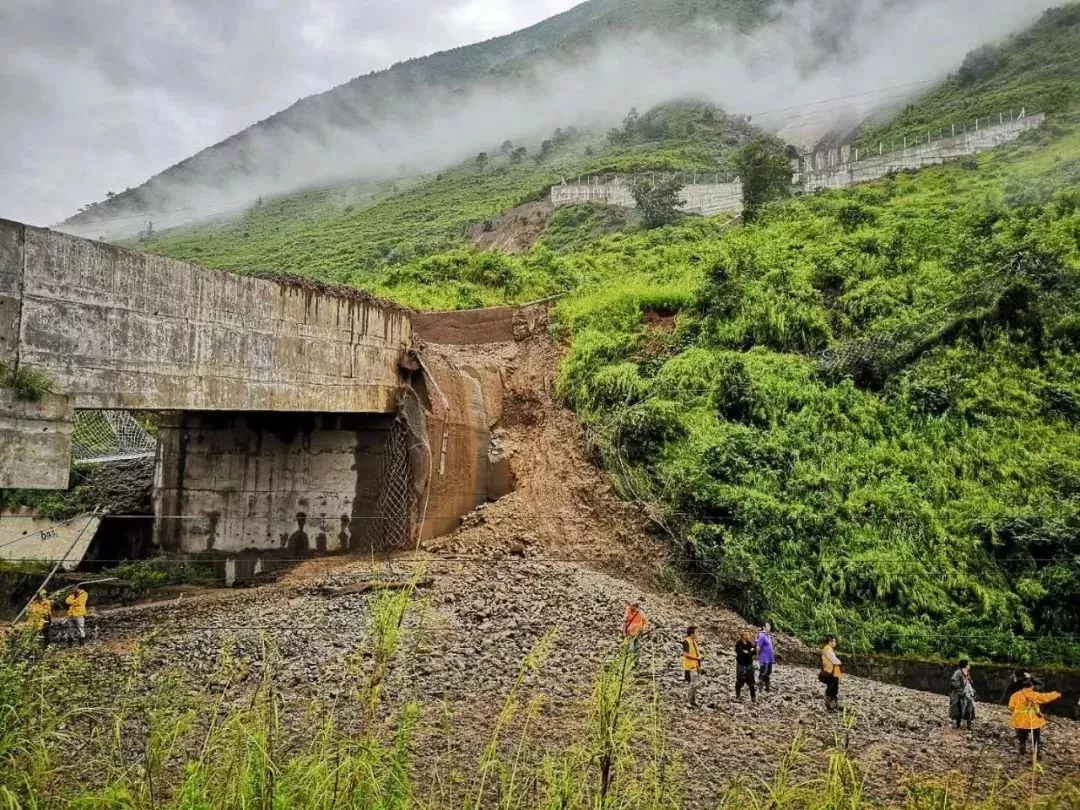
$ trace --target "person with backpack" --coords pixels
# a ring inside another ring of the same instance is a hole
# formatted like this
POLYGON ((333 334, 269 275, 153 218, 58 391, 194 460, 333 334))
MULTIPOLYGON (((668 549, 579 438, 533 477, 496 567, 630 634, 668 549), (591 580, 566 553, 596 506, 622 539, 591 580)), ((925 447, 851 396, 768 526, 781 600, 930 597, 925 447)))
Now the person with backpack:
POLYGON ((689 707, 697 708, 697 693, 700 685, 701 675, 701 654, 695 626, 689 626, 682 643, 682 665, 685 680, 688 686, 689 707))
POLYGON ((1027 752, 1027 743, 1029 736, 1032 740, 1032 756, 1037 759, 1042 740, 1041 732, 1047 722, 1041 713, 1040 706, 1057 700, 1062 696, 1057 692, 1042 693, 1035 690, 1034 680, 1029 677, 1009 699, 1009 707, 1011 711, 1011 726, 1016 731, 1019 747, 1019 753, 1024 756, 1027 752))
POLYGON ((835 651, 838 641, 837 636, 829 636, 821 652, 821 670, 818 676, 819 680, 825 685, 825 707, 827 711, 836 711, 839 707, 838 693, 841 674, 841 662, 835 651))

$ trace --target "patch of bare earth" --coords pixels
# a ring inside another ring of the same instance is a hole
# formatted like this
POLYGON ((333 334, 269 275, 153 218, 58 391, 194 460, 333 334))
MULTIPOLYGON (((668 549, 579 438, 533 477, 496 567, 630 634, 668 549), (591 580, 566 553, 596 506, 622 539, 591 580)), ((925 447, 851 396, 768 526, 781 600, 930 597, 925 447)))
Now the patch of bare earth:
POLYGON ((471 237, 475 244, 486 249, 497 249, 510 254, 522 253, 531 249, 540 239, 546 231, 551 212, 551 204, 547 201, 537 201, 516 206, 500 216, 486 221, 472 230, 471 237))

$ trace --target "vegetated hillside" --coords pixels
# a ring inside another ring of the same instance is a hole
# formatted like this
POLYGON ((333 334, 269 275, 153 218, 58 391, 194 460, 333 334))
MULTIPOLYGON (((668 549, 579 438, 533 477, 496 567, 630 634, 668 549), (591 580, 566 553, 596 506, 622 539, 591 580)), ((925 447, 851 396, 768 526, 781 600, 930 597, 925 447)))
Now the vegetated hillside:
MULTIPOLYGON (((494 142, 490 151, 441 174, 377 184, 312 191, 262 202, 235 219, 157 232, 132 243, 140 249, 240 272, 280 270, 364 287, 418 307, 463 308, 525 300, 564 290, 576 282, 553 263, 550 250, 541 249, 520 257, 478 252, 469 239, 471 229, 521 203, 542 198, 550 187, 563 178, 596 171, 670 170, 728 172, 737 149, 760 132, 740 118, 727 116, 711 105, 681 101, 627 117, 622 128, 606 135, 561 128, 532 153, 516 144, 494 142)), ((563 217, 557 213, 555 227, 557 232, 563 217)))
POLYGON ((787 0, 586 0, 582 5, 509 35, 399 63, 388 69, 362 76, 320 94, 298 100, 294 105, 161 172, 143 184, 96 203, 66 221, 67 226, 92 226, 96 221, 157 209, 169 209, 179 188, 234 188, 242 178, 268 178, 288 172, 292 147, 306 140, 321 144, 329 128, 360 131, 382 120, 415 121, 434 98, 441 98, 519 77, 546 60, 566 61, 582 58, 600 38, 617 38, 637 30, 663 35, 694 31, 697 26, 722 23, 746 30, 766 19, 770 8, 787 0))
MULTIPOLYGON (((557 210, 540 245, 518 257, 442 246, 462 243, 459 223, 501 212, 536 184, 576 166, 642 165, 663 155, 683 167, 696 165, 695 140, 649 141, 638 119, 612 138, 618 154, 594 136, 564 141, 546 163, 510 165, 509 156, 462 168, 354 212, 335 232, 277 222, 283 234, 258 241, 246 256, 234 230, 221 251, 211 230, 155 237, 153 248, 226 266, 256 269, 281 251, 291 267, 363 284, 416 305, 457 306, 515 300, 570 287, 556 315, 568 349, 559 389, 590 431, 599 460, 615 473, 626 493, 658 501, 699 583, 750 618, 767 618, 809 640, 839 630, 847 648, 1080 663, 1080 465, 1080 323, 1080 129, 1065 108, 1011 147, 913 175, 901 174, 861 188, 775 203, 750 227, 734 227, 723 218, 690 218, 667 228, 608 233, 620 220, 596 205, 557 210), (373 242, 409 253, 362 254, 373 242)), ((1024 79, 1011 67, 1015 58, 1067 63, 1080 48, 1076 25, 1051 25, 1053 49, 1028 36, 970 91, 1024 79)), ((910 121, 949 123, 934 112, 939 94, 903 114, 910 121)), ((1072 7, 1047 19, 1069 19, 1072 7)))
POLYGON ((710 579, 708 589, 752 619, 769 619, 809 640, 838 629, 849 648, 1080 663, 1075 627, 1080 626, 1080 465, 1080 364, 1075 313, 1080 297, 1080 176, 1069 187, 1034 200, 1024 193, 1029 182, 1059 176, 1056 161, 1078 153, 1080 134, 1049 144, 1028 143, 981 159, 976 169, 955 165, 775 206, 754 226, 717 233, 715 223, 694 221, 660 232, 614 237, 572 257, 603 279, 559 308, 569 347, 559 388, 594 434, 599 458, 621 478, 625 491, 663 502, 683 550, 710 579))
POLYGON ((946 81, 891 120, 865 126, 859 141, 863 147, 876 149, 879 141, 900 142, 906 136, 912 143, 925 138, 928 131, 948 130, 953 125, 972 124, 976 118, 999 115, 1010 111, 1061 115, 1080 112, 1080 4, 1073 3, 1046 12, 1036 25, 998 44, 985 46, 970 53, 959 68, 946 81))

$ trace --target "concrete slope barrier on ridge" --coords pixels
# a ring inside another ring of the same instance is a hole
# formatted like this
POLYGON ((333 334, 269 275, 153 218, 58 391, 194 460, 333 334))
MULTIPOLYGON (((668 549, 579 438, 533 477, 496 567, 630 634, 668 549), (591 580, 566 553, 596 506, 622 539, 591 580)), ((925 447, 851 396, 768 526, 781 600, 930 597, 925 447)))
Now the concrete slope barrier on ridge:
MULTIPOLYGON (((808 193, 824 189, 844 188, 884 177, 894 171, 913 170, 975 155, 1011 142, 1027 131, 1042 125, 1046 115, 1026 115, 1022 112, 1015 118, 1012 113, 981 119, 939 132, 937 138, 930 132, 921 144, 890 144, 887 152, 883 141, 877 151, 860 152, 849 145, 811 153, 792 161, 793 187, 797 192, 808 193)), ((631 190, 636 182, 654 183, 658 180, 676 178, 685 183, 681 193, 683 212, 709 216, 724 211, 737 213, 742 211, 742 186, 740 181, 720 182, 718 176, 686 172, 678 173, 654 172, 636 176, 615 174, 592 175, 552 185, 549 198, 554 207, 591 202, 629 208, 637 207, 631 190)))

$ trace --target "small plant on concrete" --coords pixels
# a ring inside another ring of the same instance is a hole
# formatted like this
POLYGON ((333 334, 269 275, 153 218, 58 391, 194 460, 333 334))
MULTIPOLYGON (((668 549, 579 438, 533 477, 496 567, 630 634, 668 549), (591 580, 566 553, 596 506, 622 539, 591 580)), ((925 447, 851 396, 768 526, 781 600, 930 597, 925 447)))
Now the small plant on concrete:
POLYGON ((0 387, 5 387, 12 390, 16 399, 21 401, 36 402, 41 400, 45 393, 49 392, 53 381, 49 375, 33 367, 24 364, 17 367, 5 362, 0 362, 0 387))

